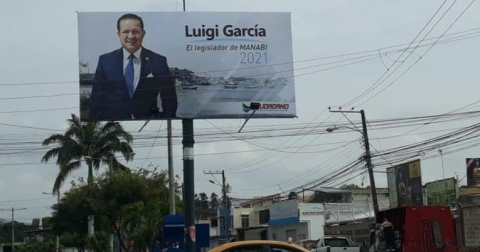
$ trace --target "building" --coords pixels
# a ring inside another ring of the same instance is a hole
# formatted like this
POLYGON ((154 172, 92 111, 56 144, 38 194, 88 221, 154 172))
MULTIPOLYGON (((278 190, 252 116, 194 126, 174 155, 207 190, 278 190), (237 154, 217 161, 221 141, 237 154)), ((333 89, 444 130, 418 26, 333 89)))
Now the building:
POLYGON ((255 198, 248 200, 232 200, 232 207, 228 210, 219 206, 218 215, 218 225, 217 229, 219 238, 225 240, 227 237, 227 229, 228 231, 228 238, 236 240, 259 240, 268 238, 268 223, 270 218, 269 207, 276 199, 280 197, 280 193, 268 196, 255 198))
POLYGON ((318 239, 324 236, 325 214, 325 210, 323 204, 319 203, 299 203, 297 199, 290 199, 274 203, 270 206, 269 237, 271 240, 286 241, 290 238, 297 243, 302 240, 309 239, 318 239))
POLYGON ((457 234, 459 234, 458 243, 461 247, 480 248, 480 204, 480 187, 460 187, 459 190, 458 207, 457 209, 459 217, 459 221, 457 223, 457 234))
POLYGON ((270 210, 269 208, 272 203, 280 198, 280 194, 275 194, 273 195, 265 196, 242 202, 237 210, 239 213, 239 217, 235 222, 236 226, 237 240, 264 240, 268 239, 268 232, 270 216, 270 210), (245 209, 249 209, 248 211, 245 209))

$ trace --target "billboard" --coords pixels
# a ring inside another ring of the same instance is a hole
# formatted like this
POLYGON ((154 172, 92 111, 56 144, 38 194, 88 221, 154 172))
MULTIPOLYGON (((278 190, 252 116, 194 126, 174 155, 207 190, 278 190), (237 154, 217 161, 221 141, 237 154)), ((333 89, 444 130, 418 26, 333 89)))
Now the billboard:
POLYGON ((456 179, 454 178, 447 179, 426 183, 425 186, 427 201, 427 205, 446 205, 450 206, 455 209, 456 205, 456 179))
POLYGON ((480 158, 468 158, 466 159, 467 179, 467 186, 480 186, 480 158))
POLYGON ((397 189, 396 176, 395 167, 390 167, 386 169, 387 175, 387 183, 389 190, 389 194, 390 208, 394 208, 398 206, 398 200, 397 189))
POLYGON ((102 121, 113 120, 120 121, 135 120, 188 118, 192 119, 221 118, 291 118, 296 116, 290 13, 188 12, 145 12, 141 13, 89 12, 79 12, 78 17, 80 96, 80 117, 82 121, 102 121))
POLYGON ((398 165, 392 168, 387 169, 387 178, 389 182, 389 188, 390 192, 395 192, 397 196, 395 201, 391 199, 391 208, 400 207, 408 205, 423 205, 423 192, 421 174, 421 167, 420 160, 416 160, 414 161, 398 165), (395 177, 395 182, 393 185, 392 170, 395 177))

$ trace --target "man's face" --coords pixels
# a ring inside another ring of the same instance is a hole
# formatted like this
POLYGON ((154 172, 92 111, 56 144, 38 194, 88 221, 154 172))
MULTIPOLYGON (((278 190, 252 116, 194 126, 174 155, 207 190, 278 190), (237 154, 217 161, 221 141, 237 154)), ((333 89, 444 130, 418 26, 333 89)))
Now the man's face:
POLYGON ((139 21, 135 19, 125 19, 120 21, 118 35, 122 45, 129 53, 133 53, 137 51, 142 45, 142 43, 145 33, 142 29, 139 21))

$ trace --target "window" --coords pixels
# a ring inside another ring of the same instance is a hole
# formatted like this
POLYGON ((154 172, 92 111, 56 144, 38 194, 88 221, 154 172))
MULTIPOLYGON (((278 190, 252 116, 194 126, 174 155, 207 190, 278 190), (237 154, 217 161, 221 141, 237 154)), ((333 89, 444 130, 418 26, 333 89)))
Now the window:
POLYGON ((290 238, 292 238, 292 241, 295 242, 297 241, 297 230, 295 229, 291 229, 293 230, 286 230, 286 236, 287 240, 290 238))
POLYGON ((218 219, 217 218, 213 218, 210 220, 211 224, 210 222, 211 227, 218 227, 218 219))
POLYGON ((225 217, 221 217, 219 218, 220 220, 220 231, 226 231, 226 228, 225 217))
POLYGON ((439 249, 444 248, 446 245, 442 238, 440 222, 437 220, 433 220, 432 222, 432 226, 435 243, 436 247, 439 249))
POLYGON ((324 242, 325 246, 336 247, 348 247, 350 245, 347 239, 337 238, 327 238, 329 239, 324 239, 324 242))
POLYGON ((263 211, 259 211, 259 223, 262 224, 268 224, 269 220, 270 220, 269 211, 270 210, 261 210, 263 211))
POLYGON ((249 215, 243 215, 241 216, 242 224, 242 228, 248 228, 249 226, 249 215))

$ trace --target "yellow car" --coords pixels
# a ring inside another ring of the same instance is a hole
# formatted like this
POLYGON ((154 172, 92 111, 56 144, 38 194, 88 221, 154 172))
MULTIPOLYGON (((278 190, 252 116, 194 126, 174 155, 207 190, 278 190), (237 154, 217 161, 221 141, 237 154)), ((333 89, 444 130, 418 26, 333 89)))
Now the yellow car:
POLYGON ((277 241, 261 240, 254 240, 252 241, 243 241, 227 243, 216 247, 208 251, 210 252, 310 252, 310 251, 293 243, 277 241))

